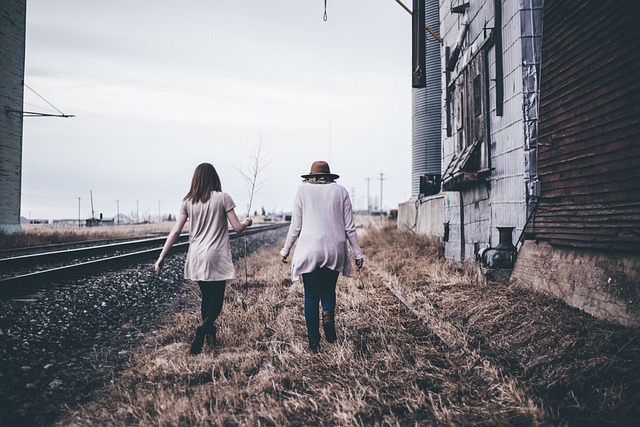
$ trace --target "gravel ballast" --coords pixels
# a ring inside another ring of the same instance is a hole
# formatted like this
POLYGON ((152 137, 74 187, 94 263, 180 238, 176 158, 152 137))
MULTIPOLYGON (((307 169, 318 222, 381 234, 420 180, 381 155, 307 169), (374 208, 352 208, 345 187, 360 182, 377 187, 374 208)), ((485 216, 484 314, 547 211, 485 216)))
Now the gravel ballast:
MULTIPOLYGON (((36 293, 0 300, 0 426, 31 425, 50 425, 65 405, 83 404, 127 366, 135 350, 149 341, 144 338, 155 334, 165 314, 192 308, 194 294, 184 286, 182 271, 186 253, 177 253, 167 259, 163 273, 158 276, 153 270, 153 260, 118 270, 54 284, 36 293)), ((246 241, 248 254, 264 245, 274 244, 286 234, 287 227, 232 240, 232 249, 235 260, 244 255, 246 241)), ((242 271, 237 271, 238 277, 242 277, 242 271)))

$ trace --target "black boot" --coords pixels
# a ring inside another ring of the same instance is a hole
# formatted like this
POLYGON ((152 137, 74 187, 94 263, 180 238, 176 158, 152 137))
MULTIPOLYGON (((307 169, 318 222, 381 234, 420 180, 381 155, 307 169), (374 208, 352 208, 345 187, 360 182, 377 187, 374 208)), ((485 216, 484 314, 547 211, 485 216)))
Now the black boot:
POLYGON ((313 339, 309 338, 309 347, 310 351, 314 353, 318 353, 320 350, 320 340, 318 339, 313 339))
POLYGON ((205 337, 205 340, 208 345, 212 347, 215 347, 217 343, 217 329, 215 325, 213 325, 211 330, 209 332, 205 337))
POLYGON ((322 312, 322 318, 323 328, 326 340, 330 343, 334 343, 337 339, 335 327, 334 313, 334 309, 330 309, 322 312))
POLYGON ((195 336, 191 344, 190 352, 193 356, 201 353, 204 341, 206 334, 206 329, 204 325, 201 325, 196 328, 195 336))

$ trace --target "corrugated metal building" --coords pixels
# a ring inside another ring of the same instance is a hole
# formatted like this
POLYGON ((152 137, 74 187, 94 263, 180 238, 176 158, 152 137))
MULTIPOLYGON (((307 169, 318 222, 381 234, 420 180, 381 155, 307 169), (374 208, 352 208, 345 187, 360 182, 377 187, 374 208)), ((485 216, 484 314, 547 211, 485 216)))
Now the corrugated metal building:
POLYGON ((631 325, 640 325, 640 173, 640 5, 637 0, 545 0, 541 74, 538 172, 541 185, 538 206, 526 229, 526 241, 518 256, 511 282, 548 292, 596 316, 631 325))
MULTIPOLYGON (((442 127, 443 237, 446 257, 456 263, 476 263, 497 272, 496 261, 516 259, 510 284, 532 288, 555 296, 591 314, 626 325, 640 326, 640 97, 640 2, 634 0, 546 0, 440 0, 441 34, 443 38, 442 127), (515 246, 505 258, 494 248, 503 246, 497 227, 505 229, 515 246)), ((420 205, 414 210, 401 205, 400 213, 407 224, 415 211, 415 225, 425 222, 425 217, 439 218, 420 205)), ((433 221, 415 231, 435 235, 433 221)), ((430 207, 439 200, 429 199, 430 207)))
POLYGON ((541 183, 541 195, 538 207, 528 229, 536 239, 547 241, 555 245, 611 250, 631 250, 640 252, 640 51, 639 47, 640 33, 640 1, 607 1, 547 0, 545 8, 545 28, 542 67, 538 171, 541 183))

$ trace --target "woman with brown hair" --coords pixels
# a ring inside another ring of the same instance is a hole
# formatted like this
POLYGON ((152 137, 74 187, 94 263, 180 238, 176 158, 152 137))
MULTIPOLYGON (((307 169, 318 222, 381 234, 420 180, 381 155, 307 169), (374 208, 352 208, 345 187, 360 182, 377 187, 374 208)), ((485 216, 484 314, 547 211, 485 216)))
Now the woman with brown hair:
POLYGON ((316 161, 311 166, 310 174, 302 175, 304 182, 299 186, 294 201, 294 208, 286 242, 280 254, 285 264, 293 245, 297 242, 292 262, 292 280, 297 281, 302 277, 304 288, 304 311, 310 350, 317 353, 320 348, 319 319, 319 306, 322 305, 322 323, 326 341, 332 343, 337 339, 335 327, 336 285, 339 273, 352 277, 353 270, 348 256, 347 241, 352 248, 357 270, 363 266, 363 256, 356 231, 350 198, 347 189, 334 181, 340 176, 331 173, 329 166, 325 161, 316 161))
POLYGON ((205 337, 210 336, 212 345, 216 345, 216 327, 214 323, 222 310, 226 281, 235 277, 235 271, 232 260, 228 224, 238 233, 245 231, 253 223, 249 217, 240 222, 234 210, 236 206, 230 195, 223 192, 219 177, 213 165, 205 162, 196 167, 189 191, 182 201, 179 215, 155 264, 155 269, 158 274, 162 269, 166 255, 177 240, 185 224, 189 218, 189 246, 184 271, 184 279, 197 281, 202 296, 201 307, 202 324, 197 327, 191 347, 191 354, 201 353, 205 337))

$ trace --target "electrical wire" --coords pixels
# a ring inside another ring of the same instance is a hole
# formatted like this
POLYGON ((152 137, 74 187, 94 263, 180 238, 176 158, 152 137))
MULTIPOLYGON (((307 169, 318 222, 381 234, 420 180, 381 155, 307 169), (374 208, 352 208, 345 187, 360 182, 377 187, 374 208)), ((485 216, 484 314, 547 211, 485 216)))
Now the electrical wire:
POLYGON ((60 110, 38 93, 25 83, 24 82, 24 86, 34 93, 37 96, 41 99, 51 107, 56 110, 59 114, 64 116, 66 115, 62 112, 60 110))

